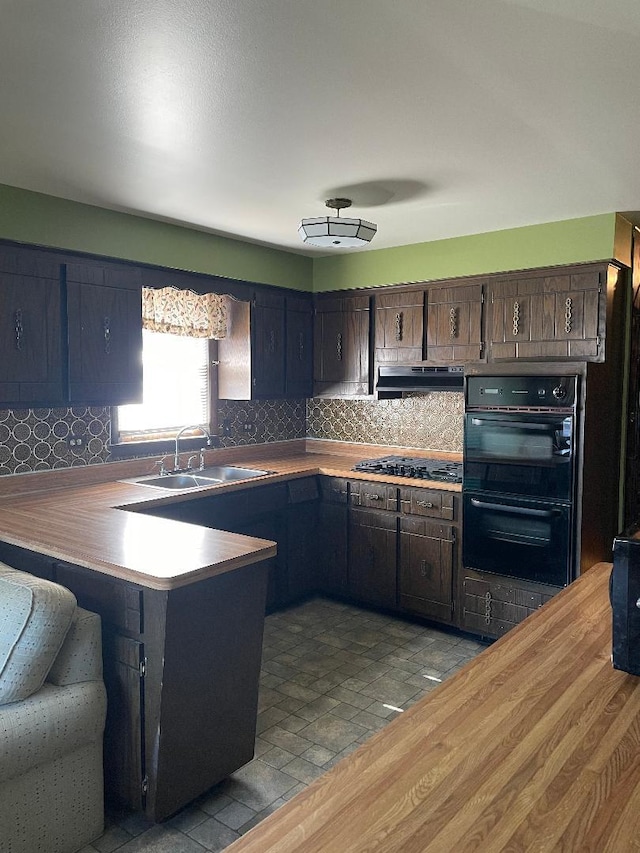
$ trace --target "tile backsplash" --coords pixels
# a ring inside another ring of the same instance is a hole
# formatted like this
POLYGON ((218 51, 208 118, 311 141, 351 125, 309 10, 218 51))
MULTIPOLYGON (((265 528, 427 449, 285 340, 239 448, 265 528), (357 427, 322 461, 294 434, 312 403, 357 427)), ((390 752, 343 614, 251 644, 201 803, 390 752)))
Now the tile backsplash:
POLYGON ((79 406, 71 408, 45 408, 13 410, 0 410, 0 474, 19 473, 97 464, 109 461, 110 421, 110 409, 106 407, 88 407, 79 406), (82 443, 75 444, 79 437, 82 443))
POLYGON ((342 441, 413 447, 433 450, 462 452, 463 420, 463 394, 455 392, 434 392, 427 395, 417 395, 403 399, 382 401, 365 399, 357 400, 312 398, 307 401, 307 437, 342 441))
MULTIPOLYGON (((227 447, 295 439, 306 437, 461 452, 462 448, 463 394, 436 392, 428 395, 388 401, 313 398, 308 400, 274 400, 247 402, 221 401, 219 406, 220 444, 227 447)), ((0 410, 0 475, 99 464, 110 460, 111 411, 109 407, 76 407, 70 408, 46 408, 15 410, 0 410)))

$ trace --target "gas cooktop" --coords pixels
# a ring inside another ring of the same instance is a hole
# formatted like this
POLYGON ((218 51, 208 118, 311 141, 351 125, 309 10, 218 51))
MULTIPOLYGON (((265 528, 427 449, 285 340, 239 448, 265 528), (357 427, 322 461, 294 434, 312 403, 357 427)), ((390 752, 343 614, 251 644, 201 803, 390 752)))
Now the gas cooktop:
POLYGON ((389 456, 376 459, 364 460, 356 464, 353 469, 355 471, 390 475, 410 478, 423 479, 452 483, 462 483, 462 463, 417 457, 395 456, 389 456))

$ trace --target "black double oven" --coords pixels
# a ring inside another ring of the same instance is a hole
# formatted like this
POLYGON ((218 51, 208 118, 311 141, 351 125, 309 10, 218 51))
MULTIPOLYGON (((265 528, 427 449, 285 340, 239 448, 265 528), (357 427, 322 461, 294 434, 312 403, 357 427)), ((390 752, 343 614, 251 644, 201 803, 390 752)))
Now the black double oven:
POLYGON ((578 377, 572 376, 469 376, 466 382, 463 475, 464 522, 463 527, 463 562, 465 567, 562 587, 572 580, 577 401, 578 377))

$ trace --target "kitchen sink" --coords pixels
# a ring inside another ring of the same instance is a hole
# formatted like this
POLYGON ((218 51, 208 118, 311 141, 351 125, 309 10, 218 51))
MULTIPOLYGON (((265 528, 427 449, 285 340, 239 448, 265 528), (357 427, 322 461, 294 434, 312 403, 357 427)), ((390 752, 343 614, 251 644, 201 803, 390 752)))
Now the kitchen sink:
POLYGON ((133 481, 137 484, 169 489, 181 489, 181 490, 206 486, 211 486, 222 482, 221 479, 210 476, 202 476, 199 472, 196 474, 173 474, 144 478, 133 481))
POLYGON ((210 466, 190 473, 179 473, 146 477, 126 482, 133 482, 137 484, 167 489, 181 490, 211 486, 223 483, 255 478, 271 473, 263 470, 245 468, 234 466, 210 466))
POLYGON ((197 476, 211 477, 223 482, 227 482, 239 480, 250 479, 266 475, 272 472, 264 470, 253 469, 234 466, 208 466, 198 472, 197 476))

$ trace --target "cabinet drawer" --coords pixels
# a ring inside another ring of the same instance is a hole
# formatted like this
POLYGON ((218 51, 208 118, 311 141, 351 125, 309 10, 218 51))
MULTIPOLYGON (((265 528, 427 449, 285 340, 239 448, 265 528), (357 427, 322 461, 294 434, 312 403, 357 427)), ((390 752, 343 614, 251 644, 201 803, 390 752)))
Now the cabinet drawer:
POLYGON ((451 492, 421 488, 400 488, 400 508, 402 513, 439 518, 446 520, 456 520, 454 494, 451 492))
POLYGON ((388 510, 393 512, 397 511, 398 505, 398 491, 397 487, 382 483, 362 481, 352 481, 350 489, 350 505, 357 507, 368 507, 376 509, 388 510))
POLYGON ((530 585, 522 586, 512 579, 492 580, 466 575, 464 579, 463 602, 463 628, 489 636, 501 636, 530 615, 553 597, 553 593, 543 586, 539 590, 530 585))

